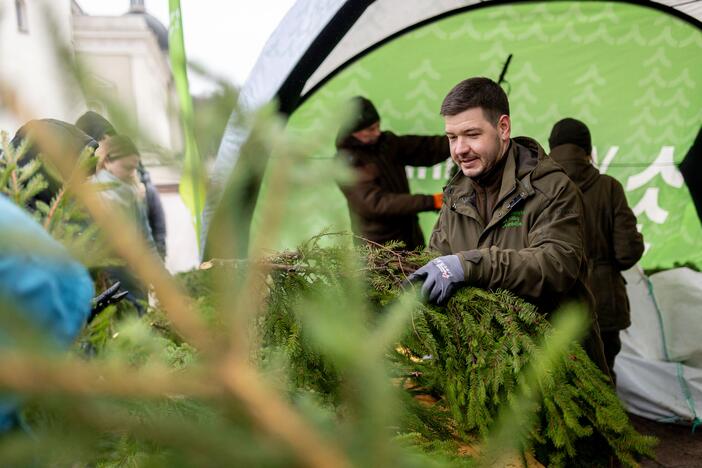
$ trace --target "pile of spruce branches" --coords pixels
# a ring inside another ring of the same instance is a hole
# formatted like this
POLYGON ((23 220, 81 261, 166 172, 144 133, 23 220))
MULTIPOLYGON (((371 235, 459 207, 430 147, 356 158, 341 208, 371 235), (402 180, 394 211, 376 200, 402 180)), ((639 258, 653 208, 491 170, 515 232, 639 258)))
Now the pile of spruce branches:
MULTIPOLYGON (((504 290, 490 291, 467 287, 460 290, 443 308, 418 301, 413 306, 410 326, 396 347, 387 351, 388 367, 403 387, 429 396, 434 405, 429 412, 413 405, 409 410, 425 435, 450 433, 457 440, 488 436, 499 413, 519 398, 520 380, 543 339, 553 331, 550 323, 531 305, 504 290)), ((264 367, 276 356, 284 356, 289 380, 293 388, 320 395, 332 404, 341 401, 340 395, 349 391, 344 385, 344 377, 307 335, 303 303, 323 291, 338 290, 340 299, 337 304, 330 304, 326 313, 337 314, 344 305, 343 297, 351 280, 362 279, 369 303, 366 319, 371 327, 408 287, 406 277, 432 257, 426 253, 396 251, 390 246, 360 248, 360 259, 349 268, 349 248, 321 247, 315 238, 293 252, 285 252, 268 258, 269 290, 266 310, 259 317, 256 328, 260 347, 257 358, 264 367)), ((641 435, 634 430, 608 379, 592 362, 578 343, 573 342, 549 369, 531 384, 535 393, 532 411, 521 447, 549 466, 607 466, 613 455, 626 466, 637 466, 637 459, 652 455, 655 439, 641 435)), ((225 262, 216 267, 237 270, 225 262)))

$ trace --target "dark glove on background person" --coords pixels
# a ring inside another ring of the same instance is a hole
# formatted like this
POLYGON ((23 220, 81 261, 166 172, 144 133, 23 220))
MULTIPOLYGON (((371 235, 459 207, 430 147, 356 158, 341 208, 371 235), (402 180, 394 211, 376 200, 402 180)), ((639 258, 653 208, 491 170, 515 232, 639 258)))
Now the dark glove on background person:
POLYGON ((439 305, 445 304, 453 294, 464 282, 464 272, 458 255, 448 255, 435 258, 419 269, 408 277, 409 281, 423 280, 423 284, 421 288, 422 295, 430 302, 439 305))

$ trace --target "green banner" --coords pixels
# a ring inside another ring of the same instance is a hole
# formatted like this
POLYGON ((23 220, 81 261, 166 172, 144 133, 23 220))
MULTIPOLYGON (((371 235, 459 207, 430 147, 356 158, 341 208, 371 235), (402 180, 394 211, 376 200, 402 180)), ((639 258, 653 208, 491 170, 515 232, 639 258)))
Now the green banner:
POLYGON ((180 114, 183 130, 185 146, 184 151, 184 164, 182 176, 179 188, 179 192, 184 202, 192 214, 199 246, 200 242, 201 220, 205 197, 205 175, 198 149, 194 129, 194 116, 192 99, 189 90, 189 84, 187 72, 187 64, 183 34, 180 0, 169 0, 170 23, 169 28, 169 49, 173 75, 179 100, 180 114))
MULTIPOLYGON (((469 76, 488 76, 496 80, 509 53, 514 56, 504 85, 510 100, 514 136, 527 135, 537 139, 548 152, 547 137, 553 124, 565 116, 583 120, 591 128, 595 158, 600 171, 621 181, 647 244, 642 266, 667 268, 686 261, 702 267, 702 229, 688 191, 677 168, 702 124, 702 30, 680 19, 646 6, 614 2, 535 2, 485 7, 453 15, 406 33, 363 56, 324 85, 291 116, 289 130, 302 134, 318 127, 339 109, 339 104, 354 95, 365 95, 375 103, 381 116, 383 128, 401 134, 443 134, 443 121, 438 112, 442 99, 453 85, 469 76)), ((332 180, 323 180, 310 192, 301 189, 290 198, 291 223, 306 219, 306 232, 290 235, 280 247, 289 247, 324 227, 349 229, 346 201, 332 180)), ((407 168, 414 193, 432 193, 442 190, 450 163, 428 168, 407 168)), ((309 159, 308 169, 327 163, 334 154, 334 135, 329 135, 328 150, 309 159)), ((420 217, 425 236, 430 234, 437 215, 425 212, 420 217)))

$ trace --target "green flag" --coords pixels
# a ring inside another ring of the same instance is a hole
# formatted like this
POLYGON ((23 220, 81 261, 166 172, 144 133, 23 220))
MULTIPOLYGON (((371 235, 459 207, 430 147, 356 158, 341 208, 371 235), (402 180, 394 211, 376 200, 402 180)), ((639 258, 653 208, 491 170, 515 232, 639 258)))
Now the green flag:
POLYGON ((189 91, 186 56, 184 44, 180 0, 169 0, 170 25, 169 30, 169 48, 172 69, 180 104, 180 115, 183 127, 185 145, 184 156, 184 168, 179 188, 179 192, 184 202, 192 214, 199 246, 199 240, 201 228, 201 218, 205 196, 205 176, 195 137, 193 104, 189 91))

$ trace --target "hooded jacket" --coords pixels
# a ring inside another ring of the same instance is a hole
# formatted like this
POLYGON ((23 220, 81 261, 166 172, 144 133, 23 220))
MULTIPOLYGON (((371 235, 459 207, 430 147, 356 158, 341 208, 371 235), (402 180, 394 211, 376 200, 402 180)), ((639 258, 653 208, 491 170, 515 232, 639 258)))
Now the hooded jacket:
POLYGON ((565 171, 572 181, 577 184, 582 193, 585 206, 585 251, 588 259, 591 289, 595 299, 599 325, 602 330, 618 330, 626 328, 630 325, 630 314, 624 279, 620 272, 634 266, 644 252, 643 238, 636 228, 636 218, 628 205, 622 185, 614 178, 601 174, 590 162, 590 156, 580 147, 573 144, 563 144, 553 148, 550 155, 565 171))
POLYGON ((406 173, 405 166, 432 166, 446 160, 450 155, 448 141, 445 136, 398 136, 390 132, 382 132, 377 142, 371 145, 365 145, 351 135, 340 134, 337 140, 337 158, 343 160, 352 170, 355 180, 351 183, 339 183, 340 188, 347 200, 350 213, 353 232, 359 236, 380 244, 392 241, 402 241, 408 251, 425 245, 424 237, 418 222, 417 213, 434 210, 434 200, 433 195, 411 194, 406 173))
POLYGON ((487 289, 507 289, 536 306, 539 311, 548 317, 562 305, 571 301, 585 304, 591 316, 590 331, 583 344, 589 356, 603 371, 607 371, 592 295, 588 288, 588 270, 584 252, 583 206, 579 190, 559 165, 546 155, 543 149, 535 140, 525 137, 512 138, 506 156, 499 193, 491 218, 485 223, 475 206, 476 197, 473 181, 459 172, 444 189, 444 203, 430 239, 429 248, 444 255, 455 254, 461 259, 466 284, 487 289))
POLYGON ((512 140, 507 152, 499 194, 491 218, 485 223, 476 209, 474 182, 459 172, 444 190, 444 204, 430 240, 430 249, 445 254, 458 254, 462 261, 467 284, 490 289, 502 288, 507 289, 535 304, 541 312, 548 315, 569 299, 592 303, 587 287, 587 265, 584 259, 584 245, 582 215, 583 206, 577 189, 560 167, 550 159, 536 141, 526 137, 517 137, 512 140))

